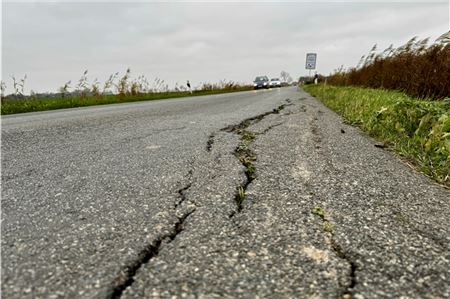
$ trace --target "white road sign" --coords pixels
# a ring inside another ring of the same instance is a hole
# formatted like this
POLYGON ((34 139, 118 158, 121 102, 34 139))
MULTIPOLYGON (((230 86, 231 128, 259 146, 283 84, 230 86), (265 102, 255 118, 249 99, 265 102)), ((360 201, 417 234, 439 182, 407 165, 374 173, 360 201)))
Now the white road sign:
POLYGON ((306 64, 305 68, 308 69, 315 69, 316 67, 316 62, 317 54, 315 53, 307 53, 306 56, 306 64))

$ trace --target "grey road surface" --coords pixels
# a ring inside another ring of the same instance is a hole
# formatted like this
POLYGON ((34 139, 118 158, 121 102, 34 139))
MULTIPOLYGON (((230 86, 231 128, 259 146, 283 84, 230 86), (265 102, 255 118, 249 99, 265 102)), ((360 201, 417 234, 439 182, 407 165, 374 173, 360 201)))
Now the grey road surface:
POLYGON ((66 110, 2 117, 2 282, 1 291, 4 298, 397 298, 450 298, 450 199, 449 192, 413 170, 390 153, 374 146, 375 142, 356 129, 343 123, 342 119, 296 87, 210 96, 66 110))

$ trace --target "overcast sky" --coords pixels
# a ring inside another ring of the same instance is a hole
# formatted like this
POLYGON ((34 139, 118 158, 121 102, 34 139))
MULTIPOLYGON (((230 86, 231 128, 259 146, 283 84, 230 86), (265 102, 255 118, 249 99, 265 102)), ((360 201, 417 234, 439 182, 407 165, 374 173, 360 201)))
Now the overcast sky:
POLYGON ((194 86, 206 81, 215 82, 224 79, 242 82, 251 82, 256 75, 278 76, 283 69, 295 78, 308 73, 305 69, 305 54, 311 51, 318 54, 317 69, 319 73, 328 74, 341 65, 352 66, 377 43, 380 49, 386 48, 392 43, 398 47, 414 36, 421 38, 430 37, 434 40, 449 29, 449 1, 438 1, 408 2, 389 1, 370 3, 361 1, 343 2, 231 2, 170 2, 82 1, 75 3, 64 1, 9 1, 2 5, 2 78, 8 86, 8 92, 12 92, 11 74, 21 78, 27 73, 26 91, 55 91, 68 80, 77 81, 84 70, 89 70, 89 80, 96 78, 104 82, 111 73, 124 72, 128 66, 135 77, 142 74, 151 80, 158 78, 164 79, 172 87, 177 82, 184 85, 188 78, 194 86))

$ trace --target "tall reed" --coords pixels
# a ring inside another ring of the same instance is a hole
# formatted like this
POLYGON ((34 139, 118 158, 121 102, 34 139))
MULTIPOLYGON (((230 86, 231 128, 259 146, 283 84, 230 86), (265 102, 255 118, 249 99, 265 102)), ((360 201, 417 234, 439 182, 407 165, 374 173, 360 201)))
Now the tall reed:
POLYGON ((327 82, 333 85, 349 86, 358 86, 396 90, 404 92, 411 96, 426 99, 440 100, 450 96, 450 43, 440 43, 428 44, 428 39, 418 40, 415 36, 404 45, 395 49, 392 45, 383 51, 378 53, 375 45, 366 56, 363 56, 357 66, 346 70, 340 68, 327 78, 327 82))

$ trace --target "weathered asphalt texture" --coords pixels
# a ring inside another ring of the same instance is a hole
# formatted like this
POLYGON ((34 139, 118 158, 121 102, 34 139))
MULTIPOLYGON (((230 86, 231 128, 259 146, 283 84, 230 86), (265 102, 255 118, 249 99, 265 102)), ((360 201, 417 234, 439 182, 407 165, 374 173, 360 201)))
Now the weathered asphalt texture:
POLYGON ((388 152, 374 146, 375 142, 356 129, 344 124, 339 117, 305 93, 294 88, 274 90, 40 113, 2 118, 2 295, 6 298, 259 298, 449 298, 450 258, 449 241, 450 197, 448 191, 412 170, 388 152))

